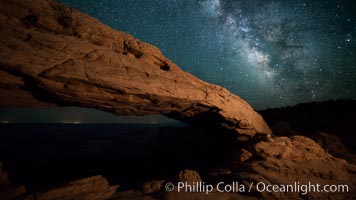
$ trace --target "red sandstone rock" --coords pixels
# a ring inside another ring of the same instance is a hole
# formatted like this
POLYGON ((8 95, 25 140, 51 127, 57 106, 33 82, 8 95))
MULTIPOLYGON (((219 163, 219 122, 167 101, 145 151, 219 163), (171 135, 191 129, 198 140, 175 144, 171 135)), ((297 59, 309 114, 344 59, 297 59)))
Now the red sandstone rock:
POLYGON ((87 178, 81 179, 71 182, 68 184, 61 187, 56 188, 43 193, 35 194, 36 200, 80 200, 84 199, 97 200, 101 200, 110 199, 114 194, 119 186, 110 186, 106 179, 101 176, 95 176, 87 178))
POLYGON ((355 189, 356 185, 356 165, 351 164, 342 159, 336 158, 329 154, 319 145, 311 139, 303 136, 294 136, 292 137, 271 137, 256 139, 249 144, 247 149, 252 155, 249 159, 241 163, 241 158, 236 157, 236 162, 229 156, 227 162, 224 163, 225 167, 229 168, 232 172, 229 177, 224 177, 225 180, 236 180, 248 186, 253 182, 255 185, 260 182, 272 185, 290 185, 296 183, 300 185, 310 183, 315 185, 319 183, 321 188, 326 185, 348 185, 348 192, 337 192, 333 193, 321 192, 309 192, 301 196, 301 192, 267 192, 259 193, 254 186, 255 191, 254 195, 259 195, 266 199, 275 199, 279 198, 286 199, 356 199, 355 189))
POLYGON ((93 18, 52 0, 1 0, 0 15, 0 106, 27 106, 46 107, 56 105, 73 105, 96 108, 122 115, 132 115, 161 114, 190 123, 199 123, 209 125, 218 125, 233 130, 242 135, 252 136, 258 133, 265 134, 271 134, 270 129, 261 116, 245 101, 219 86, 207 83, 184 71, 163 55, 159 49, 149 44, 140 41, 125 33, 114 30, 93 18))

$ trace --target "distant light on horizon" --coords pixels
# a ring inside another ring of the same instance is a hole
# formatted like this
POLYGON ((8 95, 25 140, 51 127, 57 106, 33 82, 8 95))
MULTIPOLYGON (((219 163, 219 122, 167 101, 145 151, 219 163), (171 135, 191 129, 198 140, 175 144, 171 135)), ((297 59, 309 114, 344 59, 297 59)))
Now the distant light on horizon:
POLYGON ((174 119, 161 115, 133 116, 121 116, 111 113, 103 111, 90 108, 76 107, 57 107, 55 108, 0 108, 0 123, 47 123, 70 124, 178 124, 183 123, 174 119))
POLYGON ((63 121, 59 123, 68 124, 81 124, 81 122, 79 121, 63 121))

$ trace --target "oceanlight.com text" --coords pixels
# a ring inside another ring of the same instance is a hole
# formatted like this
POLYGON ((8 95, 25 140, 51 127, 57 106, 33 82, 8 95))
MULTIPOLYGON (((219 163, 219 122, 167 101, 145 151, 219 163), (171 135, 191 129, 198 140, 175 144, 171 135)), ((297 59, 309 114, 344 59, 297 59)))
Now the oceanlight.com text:
POLYGON ((337 185, 335 184, 331 184, 321 185, 317 183, 310 183, 312 182, 305 183, 295 182, 291 184, 266 184, 262 182, 256 182, 258 183, 251 182, 249 185, 241 184, 238 182, 227 183, 225 182, 220 182, 215 185, 209 184, 204 183, 206 182, 196 182, 192 183, 184 182, 179 182, 175 185, 169 182, 165 184, 165 189, 170 192, 170 191, 185 192, 193 192, 204 193, 208 194, 212 192, 228 192, 247 193, 252 191, 252 190, 260 192, 281 192, 286 193, 293 192, 305 195, 310 192, 323 192, 328 193, 341 192, 345 193, 349 192, 349 186, 346 184, 341 184, 337 185))

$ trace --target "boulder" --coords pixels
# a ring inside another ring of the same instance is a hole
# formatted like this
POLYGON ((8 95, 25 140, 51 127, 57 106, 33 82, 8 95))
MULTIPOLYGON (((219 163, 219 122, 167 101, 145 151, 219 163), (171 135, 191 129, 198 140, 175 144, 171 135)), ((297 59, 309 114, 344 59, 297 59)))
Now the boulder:
POLYGON ((178 181, 181 182, 186 182, 188 184, 192 184, 200 182, 202 182, 202 180, 198 172, 196 171, 191 170, 187 169, 184 170, 180 172, 179 171, 178 177, 178 181))
POLYGON ((283 121, 279 121, 277 122, 271 126, 272 133, 278 136, 289 136, 298 135, 297 131, 291 128, 289 124, 283 121))
POLYGON ((146 194, 157 192, 161 190, 162 184, 166 181, 162 180, 151 180, 153 181, 143 183, 141 186, 141 191, 146 194))
POLYGON ((312 139, 316 142, 329 153, 334 156, 338 158, 342 158, 351 163, 354 163, 354 161, 351 155, 346 148, 342 143, 336 136, 332 134, 328 134, 323 132, 319 132, 314 135, 311 136, 312 139))
POLYGON ((100 176, 92 176, 94 177, 85 178, 74 181, 67 184, 63 186, 44 192, 35 194, 35 199, 38 200, 82 200, 86 199, 95 200, 103 200, 110 199, 114 194, 119 186, 115 185, 116 186, 110 186, 108 182, 104 177, 100 176))
MULTIPOLYGON (((336 158, 328 153, 318 144, 311 139, 303 136, 281 137, 276 137, 270 136, 268 137, 257 137, 249 142, 245 147, 252 155, 249 159, 242 162, 240 157, 236 157, 234 161, 230 155, 227 162, 224 163, 225 167, 230 167, 231 173, 228 177, 224 176, 224 180, 238 181, 240 184, 244 184, 248 188, 252 185, 252 190, 245 194, 267 199, 275 199, 279 198, 286 199, 356 199, 355 189, 356 183, 356 166, 347 162, 343 159, 336 158), (302 185, 308 185, 310 184, 319 184, 320 190, 326 185, 347 185, 349 191, 339 192, 308 192, 304 193, 301 189, 302 185), (262 184, 269 185, 276 185, 280 186, 295 185, 299 186, 299 190, 292 192, 271 192, 261 192, 262 184)), ((216 181, 220 181, 218 177, 213 177, 216 181)))

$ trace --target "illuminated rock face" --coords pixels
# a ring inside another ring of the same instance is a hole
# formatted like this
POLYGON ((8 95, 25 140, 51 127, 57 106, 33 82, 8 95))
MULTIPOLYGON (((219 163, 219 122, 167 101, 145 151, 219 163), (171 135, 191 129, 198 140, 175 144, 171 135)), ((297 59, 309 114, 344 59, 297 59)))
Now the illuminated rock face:
POLYGON ((211 174, 216 176, 217 181, 226 180, 237 180, 247 186, 254 184, 253 193, 263 199, 355 199, 356 193, 352 191, 356 183, 356 166, 347 162, 343 159, 336 158, 327 152, 311 139, 303 136, 281 137, 269 136, 260 138, 256 137, 248 142, 242 149, 232 153, 226 159, 221 167, 229 170, 232 173, 219 175, 211 174), (330 190, 329 185, 333 185, 331 191, 339 186, 338 192, 325 192, 330 190), (267 189, 274 185, 278 185, 279 189, 273 190, 267 189), (284 187, 290 187, 288 191, 283 192, 284 187), (247 156, 248 153, 248 159, 240 159, 247 156), (324 192, 319 192, 325 190, 324 192))
POLYGON ((271 134, 270 129, 261 116, 245 101, 219 86, 207 83, 188 73, 183 71, 169 59, 165 58, 159 49, 149 44, 140 41, 125 33, 113 29, 86 15, 51 0, 19 0, 9 1, 1 0, 0 15, 0 85, 0 107, 21 106, 44 107, 60 105, 73 105, 96 108, 121 115, 135 115, 162 114, 185 122, 224 127, 237 133, 237 137, 242 136, 250 137, 256 134, 271 134))

